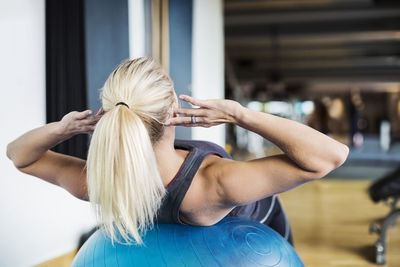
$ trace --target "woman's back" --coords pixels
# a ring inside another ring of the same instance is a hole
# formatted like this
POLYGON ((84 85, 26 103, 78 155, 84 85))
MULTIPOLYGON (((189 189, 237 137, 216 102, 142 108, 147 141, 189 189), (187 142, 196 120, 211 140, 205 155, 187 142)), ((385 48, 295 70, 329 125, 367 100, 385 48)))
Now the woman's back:
MULTIPOLYGON (((164 223, 191 224, 191 225, 199 223, 188 220, 189 216, 185 212, 185 207, 188 207, 189 214, 194 205, 192 202, 204 201, 201 194, 193 194, 193 196, 186 196, 194 180, 202 178, 198 171, 211 165, 213 160, 208 160, 210 156, 230 159, 231 157, 223 148, 213 143, 204 141, 184 140, 175 140, 175 148, 188 151, 186 158, 176 175, 168 184, 166 190, 166 195, 163 200, 161 207, 158 213, 156 221, 164 223)), ((235 207, 231 211, 227 210, 225 213, 226 217, 236 217, 249 218, 271 226, 276 231, 292 243, 290 227, 277 196, 274 195, 245 205, 235 207)))

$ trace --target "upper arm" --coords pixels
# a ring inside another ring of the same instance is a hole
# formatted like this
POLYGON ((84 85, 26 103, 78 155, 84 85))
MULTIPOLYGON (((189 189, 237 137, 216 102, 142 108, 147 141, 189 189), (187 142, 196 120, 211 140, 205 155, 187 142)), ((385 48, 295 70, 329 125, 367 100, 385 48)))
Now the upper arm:
POLYGON ((284 154, 247 161, 237 161, 225 159, 219 160, 212 168, 215 173, 215 182, 220 201, 227 206, 234 206, 241 205, 253 202, 275 194, 283 192, 293 188, 310 180, 323 177, 325 174, 308 171, 303 169, 298 166, 284 154))
POLYGON ((88 200, 86 176, 86 161, 78 158, 58 153, 51 151, 47 151, 40 159, 26 167, 18 168, 23 172, 35 176, 53 184, 57 185, 65 189, 77 198, 84 200, 88 200))

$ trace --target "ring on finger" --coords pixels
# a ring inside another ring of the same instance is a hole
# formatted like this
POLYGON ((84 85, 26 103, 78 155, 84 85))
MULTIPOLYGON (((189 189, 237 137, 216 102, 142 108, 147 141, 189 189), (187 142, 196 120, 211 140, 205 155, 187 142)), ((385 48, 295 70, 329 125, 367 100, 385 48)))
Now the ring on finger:
POLYGON ((191 122, 192 124, 196 124, 197 123, 196 118, 193 114, 191 117, 191 122))

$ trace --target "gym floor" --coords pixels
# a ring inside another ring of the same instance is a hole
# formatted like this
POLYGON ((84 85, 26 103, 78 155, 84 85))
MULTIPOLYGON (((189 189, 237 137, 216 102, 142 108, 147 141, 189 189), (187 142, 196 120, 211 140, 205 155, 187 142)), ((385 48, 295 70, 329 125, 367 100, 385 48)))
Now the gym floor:
MULTIPOLYGON (((336 266, 346 267, 363 266, 380 266, 374 264, 375 252, 373 246, 377 239, 377 234, 369 235, 369 225, 382 219, 389 211, 389 207, 382 203, 375 204, 369 198, 367 189, 371 182, 370 180, 323 179, 312 183, 307 184, 280 195, 292 225, 296 250, 307 267, 336 266)), ((400 267, 400 224, 388 231, 388 237, 387 267, 400 267)))
MULTIPOLYGON (((369 235, 369 225, 380 220, 389 212, 389 207, 382 203, 375 204, 368 198, 367 189, 371 182, 370 180, 325 179, 306 184, 281 195, 281 199, 290 219, 292 225, 296 250, 307 267, 335 266, 346 267, 361 266, 359 267, 379 266, 374 263, 375 252, 373 246, 377 239, 377 235, 369 235)), ((387 258, 387 267, 400 267, 400 224, 388 231, 389 236, 387 258)), ((70 266, 75 253, 74 251, 60 257, 36 266, 38 267, 63 266, 70 266)))

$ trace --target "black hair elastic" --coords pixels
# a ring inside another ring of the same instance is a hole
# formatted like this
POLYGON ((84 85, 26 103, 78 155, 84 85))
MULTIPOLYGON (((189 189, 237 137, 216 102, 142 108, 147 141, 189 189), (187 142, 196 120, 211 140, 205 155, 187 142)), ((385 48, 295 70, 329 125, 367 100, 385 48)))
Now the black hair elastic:
POLYGON ((128 109, 130 108, 126 103, 122 102, 118 102, 115 106, 122 105, 126 106, 128 109))

